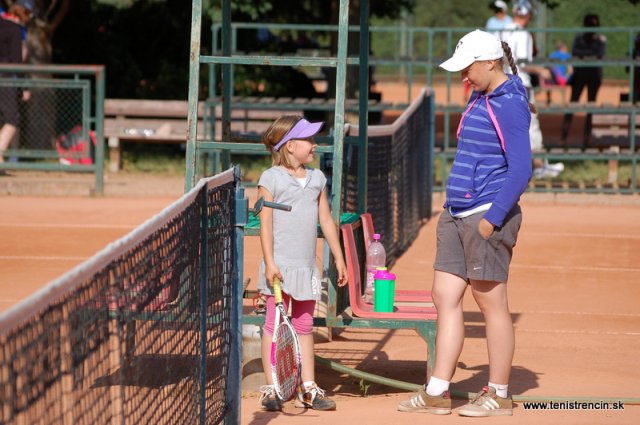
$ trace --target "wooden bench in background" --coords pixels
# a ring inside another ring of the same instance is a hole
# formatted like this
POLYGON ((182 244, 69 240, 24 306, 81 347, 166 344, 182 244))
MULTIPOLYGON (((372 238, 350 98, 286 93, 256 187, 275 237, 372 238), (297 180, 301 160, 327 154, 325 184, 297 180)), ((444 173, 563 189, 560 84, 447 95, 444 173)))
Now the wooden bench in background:
MULTIPOLYGON (((619 113, 593 113, 592 118, 592 146, 597 147, 608 147, 617 146, 620 148, 630 148, 630 139, 631 133, 630 120, 631 114, 627 112, 619 113)), ((635 133, 636 141, 635 148, 638 149, 638 142, 640 138, 640 115, 636 115, 635 120, 635 133)))
MULTIPOLYGON (((187 136, 187 124, 188 102, 184 100, 148 100, 126 99, 106 99, 104 107, 104 134, 109 150, 110 172, 116 172, 122 168, 122 144, 127 142, 185 144, 187 136)), ((260 97, 233 96, 231 104, 231 134, 249 134, 258 136, 263 133, 274 120, 283 115, 302 115, 331 112, 335 107, 335 100, 322 98, 260 97)), ((221 127, 222 101, 220 97, 215 97, 199 103, 198 108, 198 140, 210 138, 217 141, 221 140, 222 131, 221 127), (206 128, 205 121, 210 119, 214 123, 206 128), (208 135, 205 130, 213 133, 208 135)), ((369 100, 369 107, 372 114, 392 109, 403 110, 405 105, 397 105, 377 100, 369 100)), ((347 111, 357 111, 359 105, 357 99, 347 99, 344 104, 347 111)))
MULTIPOLYGON (((188 102, 176 100, 146 100, 124 99, 105 99, 105 107, 104 134, 109 148, 110 172, 116 172, 122 168, 122 143, 126 141, 152 143, 186 143, 187 125, 188 102)), ((198 125, 198 134, 205 129, 201 121, 198 125)), ((202 105, 199 105, 199 116, 202 116, 202 105)))
MULTIPOLYGON (((110 172, 116 172, 122 168, 122 146, 124 142, 161 143, 184 144, 187 138, 187 124, 188 102, 180 100, 105 99, 105 107, 104 134, 109 148, 110 172)), ((262 134, 278 116, 287 113, 301 115, 303 110, 299 107, 284 109, 284 100, 271 98, 242 102, 234 98, 232 109, 232 132, 262 134)), ((204 121, 205 117, 205 102, 200 102, 198 108, 198 139, 206 137, 204 121)), ((212 109, 215 113, 215 128, 214 139, 219 141, 221 137, 221 107, 214 103, 212 109)), ((292 102, 292 98, 287 98, 286 103, 292 102)))
MULTIPOLYGON (((630 126, 631 120, 631 114, 627 112, 623 113, 594 113, 592 117, 591 146, 602 149, 606 148, 610 154, 619 155, 622 150, 631 150, 631 136, 632 126, 630 126)), ((610 159, 608 162, 608 175, 607 182, 616 186, 618 179, 619 163, 619 159, 610 159)), ((639 150, 640 132, 640 116, 635 115, 635 150, 639 150)))

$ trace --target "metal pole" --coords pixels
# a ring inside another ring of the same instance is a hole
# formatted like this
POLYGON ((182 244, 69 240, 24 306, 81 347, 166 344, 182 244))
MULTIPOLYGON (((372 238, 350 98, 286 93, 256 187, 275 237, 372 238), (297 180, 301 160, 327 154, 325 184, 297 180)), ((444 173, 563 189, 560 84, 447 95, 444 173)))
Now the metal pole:
POLYGON ((369 0, 361 0, 360 7, 360 30, 359 34, 360 38, 359 91, 359 131, 358 154, 358 212, 363 213, 367 211, 368 165, 368 140, 367 136, 368 118, 369 71, 369 0))
POLYGON ((95 122, 96 140, 95 153, 96 195, 103 195, 104 191, 104 112, 105 90, 105 69, 103 65, 96 68, 96 89, 95 122))
MULTIPOLYGON (((230 128, 231 118, 230 106, 232 93, 232 64, 221 64, 222 74, 222 95, 223 99, 222 106, 222 142, 231 142, 231 132, 230 128)), ((222 5, 222 56, 231 57, 231 31, 231 11, 230 0, 223 0, 222 5)), ((230 165, 230 156, 229 151, 224 151, 221 156, 222 169, 228 169, 230 165)))
POLYGON ((185 183, 185 193, 189 191, 195 184, 195 173, 197 149, 196 142, 197 138, 198 108, 198 95, 200 64, 202 0, 192 0, 192 17, 191 40, 190 55, 189 78, 187 126, 186 160, 185 183))
POLYGON ((336 98, 334 124, 334 139, 332 193, 331 205, 332 209, 332 217, 336 223, 340 223, 341 207, 343 164, 343 153, 345 110, 345 96, 347 60, 348 24, 349 0, 340 0, 339 20, 338 43, 336 78, 336 98))

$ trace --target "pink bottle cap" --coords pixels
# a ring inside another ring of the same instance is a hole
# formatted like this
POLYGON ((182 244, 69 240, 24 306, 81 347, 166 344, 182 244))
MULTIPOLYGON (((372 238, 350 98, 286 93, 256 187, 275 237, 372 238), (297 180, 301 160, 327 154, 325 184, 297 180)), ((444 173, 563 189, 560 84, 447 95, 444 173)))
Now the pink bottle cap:
POLYGON ((379 270, 375 273, 374 278, 376 280, 394 280, 396 279, 396 275, 385 270, 379 270))

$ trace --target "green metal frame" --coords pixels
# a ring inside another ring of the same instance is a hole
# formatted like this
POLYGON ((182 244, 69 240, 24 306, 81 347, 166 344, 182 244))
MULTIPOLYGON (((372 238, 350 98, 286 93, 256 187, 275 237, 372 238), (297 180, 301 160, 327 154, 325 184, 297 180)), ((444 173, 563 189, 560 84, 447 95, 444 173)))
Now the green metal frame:
MULTIPOLYGON (((343 149, 345 141, 345 95, 347 55, 349 0, 340 0, 338 35, 338 51, 336 58, 254 56, 232 55, 231 43, 230 0, 222 0, 222 55, 212 56, 200 56, 202 0, 193 0, 193 21, 191 50, 187 149, 185 189, 190 189, 195 183, 199 156, 203 153, 221 153, 223 166, 228 166, 229 154, 233 152, 252 153, 264 153, 264 145, 256 143, 234 143, 231 138, 230 124, 232 103, 232 65, 264 65, 289 66, 308 65, 336 67, 336 88, 332 144, 318 147, 320 154, 332 154, 333 163, 331 204, 332 216, 335 223, 351 223, 360 220, 357 213, 343 214, 341 199, 343 191, 343 149), (197 137, 197 125, 198 84, 201 64, 220 65, 222 73, 222 141, 197 137)), ((328 250, 325 249, 325 270, 329 276, 327 311, 326 317, 319 317, 314 319, 316 325, 330 327, 352 327, 393 329, 406 328, 415 329, 431 348, 435 343, 435 325, 434 321, 350 318, 342 315, 345 305, 344 288, 338 288, 335 282, 335 267, 328 250)), ((236 241, 239 261, 242 257, 244 236, 259 234, 259 221, 250 214, 241 188, 237 198, 238 218, 238 229, 242 229, 236 241)), ((367 119, 360 121, 357 138, 350 138, 349 143, 356 143, 365 154, 360 156, 358 167, 360 182, 366 188, 367 165, 367 119)), ((368 67, 368 37, 361 37, 360 43, 361 53, 359 63, 363 65, 360 70, 360 93, 368 93, 369 80, 368 67)), ((360 0, 360 30, 363 35, 368 31, 369 0, 360 0)), ((368 117, 368 97, 359 100, 358 109, 361 117, 368 117)), ((363 213, 366 209, 366 190, 361 190, 358 199, 358 205, 363 213)), ((264 318, 244 315, 242 323, 260 323, 264 318)), ((431 371, 434 356, 430 354, 428 366, 431 371)), ((229 417, 230 421, 239 419, 229 417)), ((237 278, 236 285, 241 285, 237 278)))
MULTIPOLYGON (((66 165, 50 162, 21 162, 13 163, 7 162, 0 164, 0 170, 27 170, 50 171, 83 172, 91 172, 95 174, 95 195, 102 195, 104 191, 104 110, 105 88, 105 66, 42 65, 26 65, 0 64, 0 74, 15 74, 19 75, 40 74, 51 74, 57 76, 63 75, 73 77, 66 79, 61 78, 41 79, 17 78, 0 78, 0 86, 30 87, 73 88, 82 89, 83 130, 85 139, 88 139, 88 130, 93 126, 96 135, 95 160, 94 165, 66 165), (95 96, 93 109, 91 105, 92 90, 95 96), (95 78, 95 84, 91 81, 95 78)), ((18 149, 14 151, 7 150, 7 154, 14 153, 20 157, 45 159, 50 158, 57 158, 55 151, 18 149)))
MULTIPOLYGON (((340 216, 340 200, 342 180, 342 162, 345 116, 345 95, 347 55, 349 0, 340 0, 338 35, 338 51, 336 57, 317 58, 313 57, 251 56, 232 54, 233 40, 230 7, 230 1, 222 0, 222 55, 200 55, 202 1, 194 0, 194 6, 192 10, 192 31, 189 96, 189 126, 187 136, 187 169, 185 183, 186 191, 196 183, 197 159, 201 153, 223 151, 222 168, 230 166, 228 155, 232 152, 258 151, 258 144, 235 143, 231 142, 230 121, 230 114, 233 91, 231 82, 232 65, 308 66, 336 67, 336 92, 334 109, 333 138, 333 146, 332 151, 335 163, 333 181, 334 189, 331 200, 333 218, 337 222, 340 216), (222 143, 212 140, 196 140, 197 110, 197 85, 201 64, 218 65, 222 66, 222 143)), ((368 0, 361 1, 361 15, 367 13, 367 19, 360 23, 368 29, 368 0)), ((360 102, 359 113, 367 115, 368 102, 360 102)), ((366 141, 366 126, 361 136, 362 141, 366 141)), ((367 78, 360 83, 368 85, 368 73, 367 78)), ((369 57, 367 48, 365 56, 369 57)))
MULTIPOLYGON (((452 85, 457 83, 457 76, 437 70, 438 65, 453 49, 458 38, 475 28, 454 27, 450 28, 434 28, 398 26, 390 27, 373 27, 363 30, 361 26, 348 26, 348 32, 368 31, 372 35, 394 36, 401 44, 390 58, 368 57, 346 57, 347 63, 353 65, 362 63, 361 73, 369 66, 390 65, 401 69, 407 86, 406 103, 374 105, 370 110, 404 110, 412 100, 413 86, 423 76, 425 86, 432 86, 436 72, 444 78, 447 86, 445 97, 436 104, 436 111, 444 114, 444 128, 449 128, 453 125, 452 116, 462 112, 462 105, 452 105, 452 85)), ((629 188, 581 188, 562 185, 556 188, 543 187, 529 189, 535 191, 622 193, 635 193, 639 192, 637 170, 640 158, 635 137, 637 126, 634 117, 638 115, 638 105, 624 104, 620 106, 598 106, 593 104, 579 105, 548 106, 540 104, 538 108, 540 114, 577 113, 591 112, 596 113, 627 114, 630 118, 629 149, 624 149, 617 159, 631 164, 631 179, 629 188)), ((634 35, 639 31, 637 27, 603 27, 598 29, 601 33, 612 36, 620 35, 625 37, 627 44, 623 57, 608 57, 597 61, 572 58, 568 63, 575 67, 598 65, 604 67, 629 67, 628 88, 633 87, 634 81, 633 69, 640 66, 640 59, 632 59, 634 35)), ((275 30, 335 32, 340 28, 335 25, 285 24, 259 23, 230 23, 226 31, 231 31, 231 51, 236 52, 238 32, 247 29, 267 28, 275 30)), ((581 152, 576 155, 572 151, 558 152, 552 150, 535 156, 568 161, 592 160, 599 161, 610 159, 610 155, 592 151, 581 152)), ((302 105, 274 102, 250 102, 241 98, 233 104, 244 110, 284 110, 288 108, 300 110, 302 105)), ((561 35, 583 32, 585 28, 530 28, 537 38, 548 40, 561 35)), ((436 153, 437 159, 445 165, 452 156, 453 143, 449 132, 445 130, 442 149, 436 153)), ((206 101, 210 105, 220 104, 221 100, 216 91, 216 82, 215 64, 211 64, 209 79, 211 97, 206 101)), ((212 27, 213 47, 218 46, 219 35, 222 24, 214 23, 212 27)), ((292 66, 302 65, 301 58, 288 57, 278 59, 292 66)), ((304 110, 328 110, 331 106, 323 105, 304 104, 304 110)), ((535 64, 545 66, 557 64, 554 60, 544 58, 533 60, 535 64)), ((441 173, 439 190, 443 190, 446 179, 447 167, 440 167, 441 173)), ((368 37, 361 37, 361 51, 368 51, 368 37)), ((366 210, 366 198, 358 202, 361 210, 366 210)), ((361 24, 366 20, 361 9, 361 24)), ((215 133, 211 133, 210 138, 215 139, 215 133)), ((215 124, 215 116, 210 118, 215 124)), ((310 61, 315 66, 318 62, 310 61)))
MULTIPOLYGON (((249 146, 232 143, 230 130, 232 81, 232 64, 248 64, 252 65, 267 64, 285 66, 310 63, 317 65, 336 68, 336 93, 333 141, 332 151, 335 163, 333 175, 333 193, 331 199, 332 215, 335 222, 339 222, 341 217, 342 167, 343 148, 346 71, 347 32, 349 0, 340 0, 339 21, 338 53, 336 58, 296 58, 291 60, 286 58, 233 56, 231 52, 231 13, 230 0, 222 0, 222 56, 209 56, 201 55, 202 0, 192 0, 192 23, 189 80, 189 102, 186 159, 185 192, 195 185, 197 164, 199 155, 209 152, 216 153, 222 151, 222 163, 228 166, 231 151, 255 150, 256 146, 249 146), (198 140, 197 133, 198 109, 198 92, 200 65, 210 63, 220 64, 222 68, 223 92, 222 115, 222 145, 213 140, 198 140)), ((233 407, 240 398, 240 388, 229 392, 227 402, 233 407)), ((230 409, 226 422, 239 423, 239 409, 230 409)), ((242 237, 237 237, 237 249, 241 254, 243 249, 242 237)), ((330 276, 335 274, 335 266, 331 267, 330 276)), ((329 285, 329 291, 335 291, 334 285, 329 285)), ((239 319, 237 333, 241 329, 239 319)), ((241 368, 237 367, 237 373, 241 373, 241 368)), ((240 359, 236 358, 234 362, 238 363, 240 359)), ((328 262, 333 266, 333 260, 328 262)), ((242 285, 237 280, 236 285, 242 285)), ((366 140, 366 135, 361 136, 366 140)), ((241 190, 239 194, 242 199, 241 190)))

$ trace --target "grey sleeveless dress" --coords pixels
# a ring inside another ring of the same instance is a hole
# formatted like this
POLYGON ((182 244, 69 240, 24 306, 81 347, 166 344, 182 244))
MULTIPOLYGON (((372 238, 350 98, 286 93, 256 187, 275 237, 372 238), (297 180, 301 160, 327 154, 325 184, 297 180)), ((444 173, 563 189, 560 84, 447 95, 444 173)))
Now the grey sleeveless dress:
MULTIPOLYGON (((273 167, 263 172, 258 183, 272 194, 275 202, 292 206, 291 212, 273 209, 273 245, 274 259, 282 274, 283 278, 282 290, 296 300, 319 300, 321 295, 321 276, 316 265, 316 247, 318 216, 318 205, 319 197, 326 184, 326 178, 320 170, 306 168, 307 175, 304 187, 291 175, 280 167, 273 167)), ((263 260, 260 266, 258 289, 263 294, 272 295, 272 289, 267 283, 264 275, 265 265, 263 260)))

